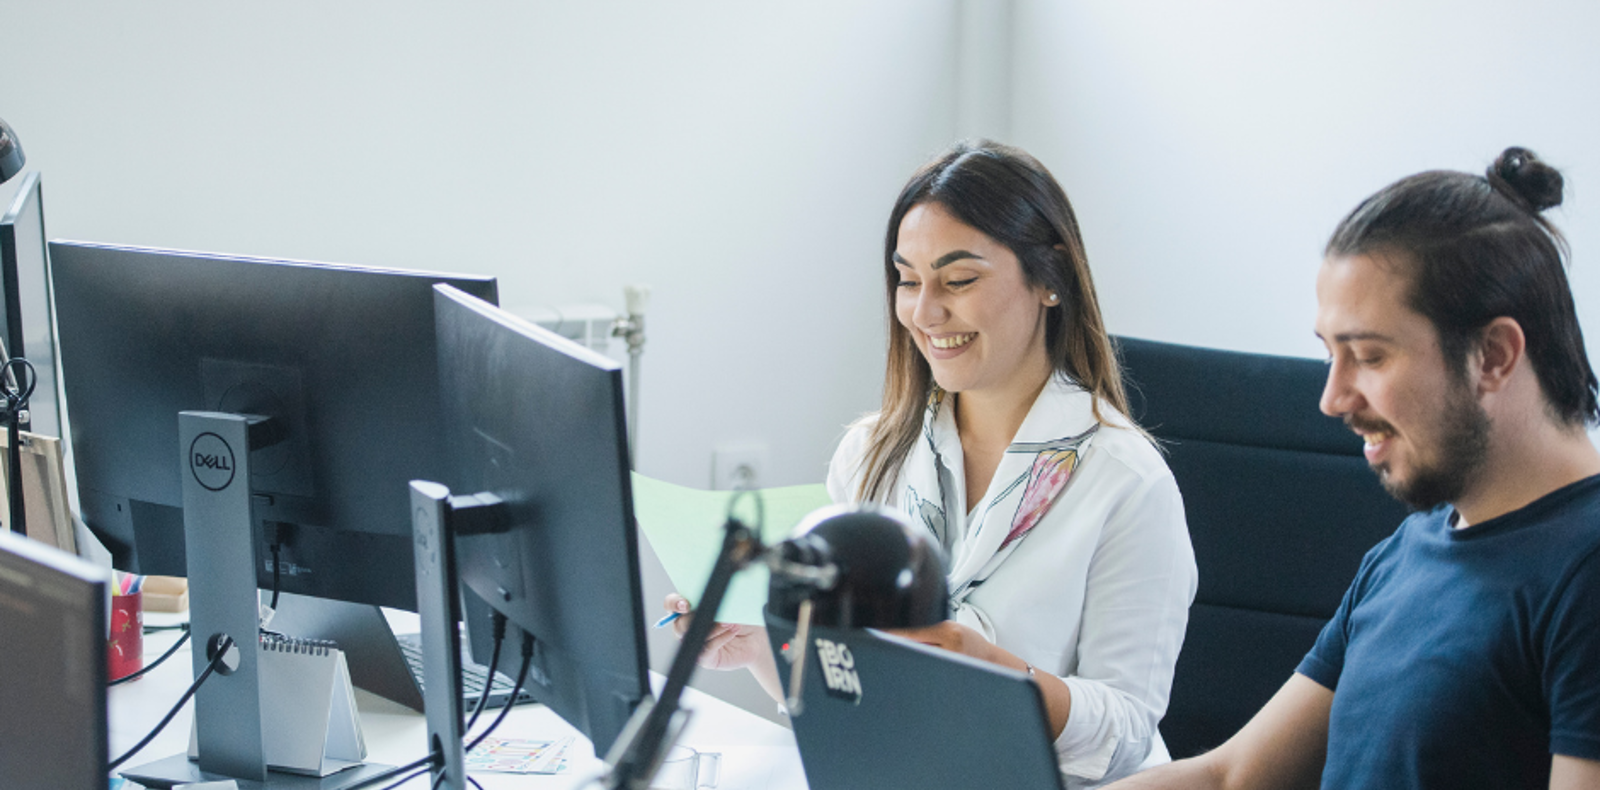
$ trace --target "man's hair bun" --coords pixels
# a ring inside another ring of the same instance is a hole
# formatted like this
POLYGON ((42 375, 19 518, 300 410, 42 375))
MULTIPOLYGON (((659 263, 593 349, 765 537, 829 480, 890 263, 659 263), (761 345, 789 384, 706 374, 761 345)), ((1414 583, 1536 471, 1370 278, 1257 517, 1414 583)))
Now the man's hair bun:
POLYGON ((1560 173, 1542 161, 1530 150, 1519 147, 1508 147, 1487 170, 1487 177, 1492 186, 1535 211, 1540 212, 1561 204, 1564 181, 1560 173))

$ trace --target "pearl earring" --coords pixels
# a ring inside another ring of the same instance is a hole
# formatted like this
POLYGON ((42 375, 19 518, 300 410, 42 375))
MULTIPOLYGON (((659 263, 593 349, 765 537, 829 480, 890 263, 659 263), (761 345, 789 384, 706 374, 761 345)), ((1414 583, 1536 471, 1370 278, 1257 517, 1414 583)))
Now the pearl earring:
POLYGON ((1048 300, 1053 303, 1058 300, 1058 295, 1055 293, 1050 293, 1048 296, 1048 300))

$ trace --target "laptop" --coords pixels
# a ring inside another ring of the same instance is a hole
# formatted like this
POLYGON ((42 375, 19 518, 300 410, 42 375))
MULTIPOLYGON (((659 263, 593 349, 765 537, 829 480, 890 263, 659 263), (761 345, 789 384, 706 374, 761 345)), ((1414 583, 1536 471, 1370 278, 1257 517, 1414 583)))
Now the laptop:
MULTIPOLYGON (((377 607, 284 593, 270 627, 296 637, 333 641, 346 653, 354 685, 419 712, 423 711, 421 646, 419 634, 395 635, 377 607)), ((521 662, 514 643, 502 648, 501 665, 492 682, 487 708, 498 708, 510 703, 515 680, 509 676, 521 662)), ((473 710, 488 678, 488 668, 474 661, 464 638, 461 665, 464 710, 473 710)), ((516 704, 535 701, 531 691, 525 688, 517 695, 516 704)))
MULTIPOLYGON (((464 711, 470 712, 477 704, 488 677, 488 667, 475 662, 469 649, 463 647, 459 664, 462 677, 464 711)), ((421 637, 419 633, 396 635, 396 640, 416 684, 419 693, 423 692, 423 667, 421 637)), ((485 708, 500 708, 511 702, 511 693, 515 688, 514 680, 505 673, 496 671, 485 708)), ((501 667, 510 667, 514 672, 521 659, 514 649, 515 645, 508 645, 502 648, 501 667)), ((525 688, 518 693, 516 704, 535 702, 532 692, 525 688)))
MULTIPOLYGON (((837 790, 841 788, 975 790, 1061 790, 1062 784, 1043 699, 1033 681, 1025 674, 872 630, 812 627, 809 632, 800 709, 790 714, 810 790, 837 790)), ((768 630, 786 687, 796 645, 792 645, 795 624, 767 615, 768 630)))

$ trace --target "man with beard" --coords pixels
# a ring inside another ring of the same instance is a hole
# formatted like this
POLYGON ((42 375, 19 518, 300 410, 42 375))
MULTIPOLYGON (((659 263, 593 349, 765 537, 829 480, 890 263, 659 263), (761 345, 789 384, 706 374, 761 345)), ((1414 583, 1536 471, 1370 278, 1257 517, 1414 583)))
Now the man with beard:
POLYGON ((1366 457, 1387 490, 1417 511, 1366 556, 1340 607, 1289 681, 1241 731, 1215 751, 1131 777, 1117 788, 1551 788, 1600 788, 1600 457, 1584 430, 1597 421, 1596 381, 1586 354, 1562 260, 1566 243, 1539 213, 1561 202, 1562 176, 1524 149, 1510 148, 1489 168, 1487 179, 1454 172, 1427 172, 1401 180, 1364 201, 1335 230, 1317 280, 1317 333, 1328 349, 1330 368, 1320 407, 1363 436, 1366 457))

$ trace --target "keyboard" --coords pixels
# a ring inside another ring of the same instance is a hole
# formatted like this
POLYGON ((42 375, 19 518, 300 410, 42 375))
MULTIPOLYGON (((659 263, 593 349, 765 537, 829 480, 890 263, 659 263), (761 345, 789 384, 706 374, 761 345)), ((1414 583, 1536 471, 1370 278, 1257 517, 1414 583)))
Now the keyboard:
MULTIPOLYGON (((464 647, 461 659, 464 710, 470 712, 478 702, 488 676, 488 668, 473 661, 464 647)), ((419 688, 423 689, 423 666, 421 640, 421 634, 396 635, 396 640, 419 688)), ((496 671, 486 708, 498 708, 506 705, 515 686, 514 680, 496 671)), ((526 689, 518 693, 516 703, 534 702, 533 696, 526 689)))

